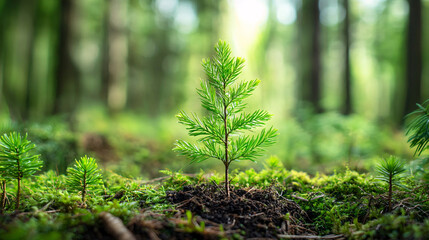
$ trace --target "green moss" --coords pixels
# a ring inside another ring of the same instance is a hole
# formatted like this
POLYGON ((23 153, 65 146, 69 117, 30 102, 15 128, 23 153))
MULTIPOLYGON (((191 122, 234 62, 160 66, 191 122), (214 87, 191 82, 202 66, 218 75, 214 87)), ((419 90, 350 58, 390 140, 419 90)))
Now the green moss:
MULTIPOLYGON (((297 202, 306 213, 309 219, 301 219, 320 235, 335 233, 344 233, 348 238, 359 239, 383 239, 390 238, 419 239, 428 235, 429 223, 427 219, 429 211, 428 193, 421 182, 410 176, 403 179, 403 184, 410 190, 394 188, 394 214, 385 215, 385 207, 386 187, 369 175, 348 170, 330 175, 320 175, 310 176, 306 173, 285 169, 278 158, 269 158, 262 171, 250 170, 232 172, 232 185, 238 188, 273 188, 279 195, 297 202)), ((202 171, 198 174, 192 175, 164 170, 165 177, 149 181, 124 177, 110 171, 103 171, 103 191, 88 195, 88 208, 81 204, 79 193, 69 192, 65 183, 66 177, 53 171, 46 172, 23 181, 22 206, 23 214, 19 217, 12 218, 15 182, 9 182, 7 188, 11 190, 5 216, 0 218, 0 239, 78 239, 101 226, 96 214, 106 210, 127 223, 142 210, 160 213, 165 218, 174 217, 174 206, 169 203, 166 198, 168 191, 182 190, 185 185, 200 184, 222 184, 223 174, 214 173, 208 174, 202 171)))
POLYGON ((429 219, 422 221, 416 221, 413 216, 407 216, 402 214, 398 215, 392 214, 388 214, 380 217, 365 224, 356 223, 348 224, 344 225, 341 229, 342 233, 346 235, 349 239, 426 239, 429 234, 429 219))

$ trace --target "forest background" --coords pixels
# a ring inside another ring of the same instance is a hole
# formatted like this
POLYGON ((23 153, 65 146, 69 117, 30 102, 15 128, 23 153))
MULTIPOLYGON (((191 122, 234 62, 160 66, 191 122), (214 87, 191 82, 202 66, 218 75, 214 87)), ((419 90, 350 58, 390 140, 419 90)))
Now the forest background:
MULTIPOLYGON (((313 173, 328 172, 347 167, 361 171, 371 171, 378 158, 386 154, 394 154, 409 160, 413 159, 413 150, 409 150, 403 130, 406 123, 404 116, 429 97, 429 0, 142 0, 0 0, 0 129, 1 133, 16 130, 29 132, 29 138, 36 143, 48 168, 64 172, 66 167, 81 154, 89 153, 100 160, 106 168, 127 176, 156 177, 159 170, 166 168, 196 173, 200 168, 221 170, 222 165, 212 161, 191 165, 188 160, 177 156, 171 150, 176 139, 186 139, 186 132, 174 116, 180 111, 204 113, 195 90, 204 76, 200 61, 213 55, 213 46, 220 39, 231 43, 233 54, 245 58, 244 80, 259 78, 262 82, 248 102, 248 110, 265 109, 274 115, 269 124, 279 129, 278 143, 269 149, 263 158, 277 156, 286 167, 313 173)), ((262 167, 263 161, 257 163, 243 162, 234 166, 241 169, 262 167)))

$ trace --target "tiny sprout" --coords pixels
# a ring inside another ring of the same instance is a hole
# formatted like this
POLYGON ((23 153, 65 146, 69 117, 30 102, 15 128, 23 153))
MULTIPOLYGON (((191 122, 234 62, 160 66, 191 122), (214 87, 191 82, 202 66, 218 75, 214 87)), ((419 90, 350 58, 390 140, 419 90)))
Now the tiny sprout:
POLYGON ((75 165, 67 169, 68 176, 67 181, 68 186, 73 190, 80 192, 81 194, 82 203, 86 202, 85 201, 85 197, 89 190, 93 190, 98 188, 102 183, 101 175, 101 171, 98 167, 95 158, 85 156, 75 161, 75 165))
POLYGON ((380 175, 376 178, 382 181, 387 183, 389 185, 388 196, 388 205, 389 213, 392 209, 392 199, 393 185, 400 186, 400 178, 402 173, 406 171, 405 167, 404 166, 404 162, 398 158, 394 156, 391 156, 387 158, 384 158, 382 162, 376 167, 376 171, 380 175))

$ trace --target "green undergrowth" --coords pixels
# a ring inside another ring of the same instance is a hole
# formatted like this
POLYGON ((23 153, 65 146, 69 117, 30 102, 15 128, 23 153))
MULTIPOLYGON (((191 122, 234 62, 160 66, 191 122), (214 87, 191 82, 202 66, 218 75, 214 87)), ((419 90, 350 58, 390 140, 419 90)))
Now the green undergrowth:
MULTIPOLYGON (((393 203, 393 210, 388 213, 387 202, 387 185, 368 174, 361 174, 351 170, 347 170, 329 175, 319 175, 311 176, 303 172, 285 169, 279 160, 273 157, 267 160, 264 169, 258 172, 252 169, 240 172, 231 172, 231 185, 237 188, 259 188, 263 189, 272 188, 279 198, 286 198, 295 201, 308 214, 309 220, 306 224, 320 235, 334 234, 344 234, 347 238, 360 239, 381 239, 385 238, 398 239, 421 239, 428 235, 429 223, 429 206, 427 189, 411 176, 405 177, 402 182, 403 188, 394 186, 393 203)), ((45 172, 39 175, 23 180, 22 204, 18 213, 14 212, 13 204, 15 184, 12 180, 7 186, 9 203, 4 214, 0 216, 0 239, 80 239, 90 232, 102 231, 98 217, 98 213, 106 211, 118 217, 126 224, 134 217, 145 212, 154 212, 162 215, 166 219, 174 215, 174 206, 169 203, 166 198, 168 191, 182 190, 184 186, 196 184, 216 184, 222 187, 223 175, 218 173, 206 173, 202 171, 198 174, 187 174, 163 170, 164 177, 147 181, 122 177, 114 172, 102 171, 103 184, 98 190, 89 193, 85 204, 81 202, 80 194, 67 190, 66 176, 52 171, 45 172)))

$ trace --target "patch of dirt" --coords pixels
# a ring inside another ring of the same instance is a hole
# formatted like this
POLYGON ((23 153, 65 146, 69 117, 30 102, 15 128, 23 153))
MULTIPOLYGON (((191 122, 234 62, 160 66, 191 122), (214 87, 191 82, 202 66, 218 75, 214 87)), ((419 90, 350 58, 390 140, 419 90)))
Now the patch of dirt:
POLYGON ((197 186, 185 186, 182 191, 172 192, 167 192, 167 199, 171 202, 177 204, 176 209, 180 210, 182 214, 188 210, 197 215, 206 223, 222 224, 224 230, 228 233, 239 232, 247 238, 278 238, 278 235, 305 235, 316 233, 306 227, 305 223, 310 221, 305 211, 300 208, 294 201, 284 198, 273 189, 262 190, 253 188, 247 189, 239 189, 231 188, 231 197, 227 198, 222 188, 216 185, 199 185, 197 186))

